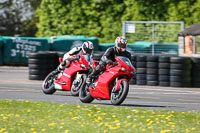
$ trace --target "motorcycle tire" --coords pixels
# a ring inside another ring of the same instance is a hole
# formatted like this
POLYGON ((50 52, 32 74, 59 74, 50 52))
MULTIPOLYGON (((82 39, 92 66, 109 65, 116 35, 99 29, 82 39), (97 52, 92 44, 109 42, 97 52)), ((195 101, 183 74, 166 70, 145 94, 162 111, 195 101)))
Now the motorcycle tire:
POLYGON ((55 90, 54 85, 55 75, 52 74, 52 71, 50 74, 49 73, 43 82, 42 87, 42 89, 43 93, 48 94, 52 94, 56 92, 56 88, 55 90), (49 85, 46 87, 47 82, 49 82, 49 80, 52 80, 50 84, 51 85, 49 85))
POLYGON ((119 91, 115 92, 113 88, 111 94, 111 99, 110 99, 112 104, 115 105, 119 105, 124 101, 127 96, 129 89, 129 83, 127 81, 123 80, 122 79, 120 86, 119 91))
POLYGON ((79 84, 77 85, 75 85, 76 83, 75 84, 76 80, 75 82, 76 78, 74 80, 72 83, 71 88, 71 95, 74 96, 79 96, 79 93, 81 85, 83 84, 86 79, 86 75, 84 74, 81 78, 79 84))
POLYGON ((86 83, 86 79, 81 86, 80 89, 79 94, 79 98, 81 102, 86 103, 91 103, 94 99, 91 95, 91 93, 89 91, 89 87, 86 83))

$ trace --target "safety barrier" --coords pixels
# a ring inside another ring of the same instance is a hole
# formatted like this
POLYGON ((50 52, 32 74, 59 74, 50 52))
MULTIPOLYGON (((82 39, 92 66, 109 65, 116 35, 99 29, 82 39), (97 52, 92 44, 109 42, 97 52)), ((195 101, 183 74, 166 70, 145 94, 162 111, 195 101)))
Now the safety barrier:
MULTIPOLYGON (((137 72, 136 76, 131 79, 130 84, 142 85, 155 86, 159 86, 180 87, 200 87, 200 58, 196 58, 182 57, 170 55, 156 55, 154 56, 146 54, 132 54, 132 63, 135 67, 137 72)), ((63 57, 64 53, 65 52, 40 52, 36 53, 31 53, 29 59, 29 79, 34 80, 43 80, 47 74, 51 72, 52 70, 56 69, 59 64, 58 59, 58 57, 63 57)), ((100 52, 96 51, 93 55, 94 60, 100 60, 100 59, 104 52, 100 52)))

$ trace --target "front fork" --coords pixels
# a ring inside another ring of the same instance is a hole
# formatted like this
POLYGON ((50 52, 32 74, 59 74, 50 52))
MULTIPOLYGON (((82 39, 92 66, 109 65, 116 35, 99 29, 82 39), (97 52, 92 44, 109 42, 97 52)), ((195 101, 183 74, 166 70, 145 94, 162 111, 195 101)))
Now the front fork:
POLYGON ((118 78, 117 76, 115 83, 116 83, 115 87, 116 86, 114 89, 116 90, 114 90, 115 92, 119 91, 120 85, 123 80, 128 81, 127 79, 118 79, 118 78))

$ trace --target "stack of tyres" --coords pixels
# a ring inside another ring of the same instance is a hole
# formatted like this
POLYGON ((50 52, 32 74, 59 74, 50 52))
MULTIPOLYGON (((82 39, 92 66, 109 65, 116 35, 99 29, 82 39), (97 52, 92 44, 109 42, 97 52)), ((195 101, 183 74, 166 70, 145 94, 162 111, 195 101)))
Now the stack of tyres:
POLYGON ((158 85, 161 86, 167 87, 170 86, 170 57, 168 56, 159 56, 158 63, 158 69, 159 67, 158 72, 158 83, 159 81, 158 85))
POLYGON ((192 67, 191 71, 192 85, 194 87, 200 88, 200 58, 191 58, 192 60, 192 67))
MULTIPOLYGON (((137 56, 133 54, 131 56, 131 61, 133 66, 136 67, 136 58, 137 56)), ((132 84, 136 84, 136 76, 134 76, 130 81, 129 83, 132 84)), ((137 72, 137 71, 136 70, 136 72, 137 72)))
POLYGON ((32 80, 44 80, 47 75, 52 71, 56 69, 59 63, 58 57, 56 52, 52 52, 48 51, 50 52, 44 52, 30 53, 28 61, 29 63, 28 62, 29 72, 29 79, 32 80))
POLYGON ((146 77, 146 70, 147 72, 146 67, 146 63, 147 65, 146 59, 146 55, 137 55, 136 60, 136 73, 137 71, 136 78, 136 84, 139 85, 146 85, 147 84, 146 77))
POLYGON ((149 55, 151 56, 147 56, 147 63, 146 68, 147 66, 146 70, 147 76, 146 74, 147 85, 152 86, 157 86, 158 84, 158 56, 153 56, 149 55))
POLYGON ((190 87, 191 85, 191 67, 192 69, 191 59, 186 57, 170 57, 170 86, 173 87, 190 87))

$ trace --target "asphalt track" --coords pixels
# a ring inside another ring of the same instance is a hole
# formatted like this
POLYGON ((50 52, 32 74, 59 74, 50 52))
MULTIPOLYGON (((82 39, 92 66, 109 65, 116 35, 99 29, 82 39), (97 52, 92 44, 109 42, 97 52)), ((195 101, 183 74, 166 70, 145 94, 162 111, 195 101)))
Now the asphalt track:
MULTIPOLYGON (((129 93, 125 101, 120 105, 123 106, 138 108, 161 109, 167 110, 188 111, 200 111, 200 88, 178 88, 170 87, 148 86, 144 86, 130 85, 129 93)), ((42 84, 42 81, 32 80, 28 80, 28 67, 20 67, 0 66, 0 99, 9 99, 22 100, 39 101, 54 102, 66 104, 82 104, 78 97, 74 97, 70 95, 70 92, 66 91, 58 91, 52 95, 46 95, 42 92, 41 88, 42 84)), ((95 100, 89 104, 103 105, 112 106, 109 100, 95 100)))

